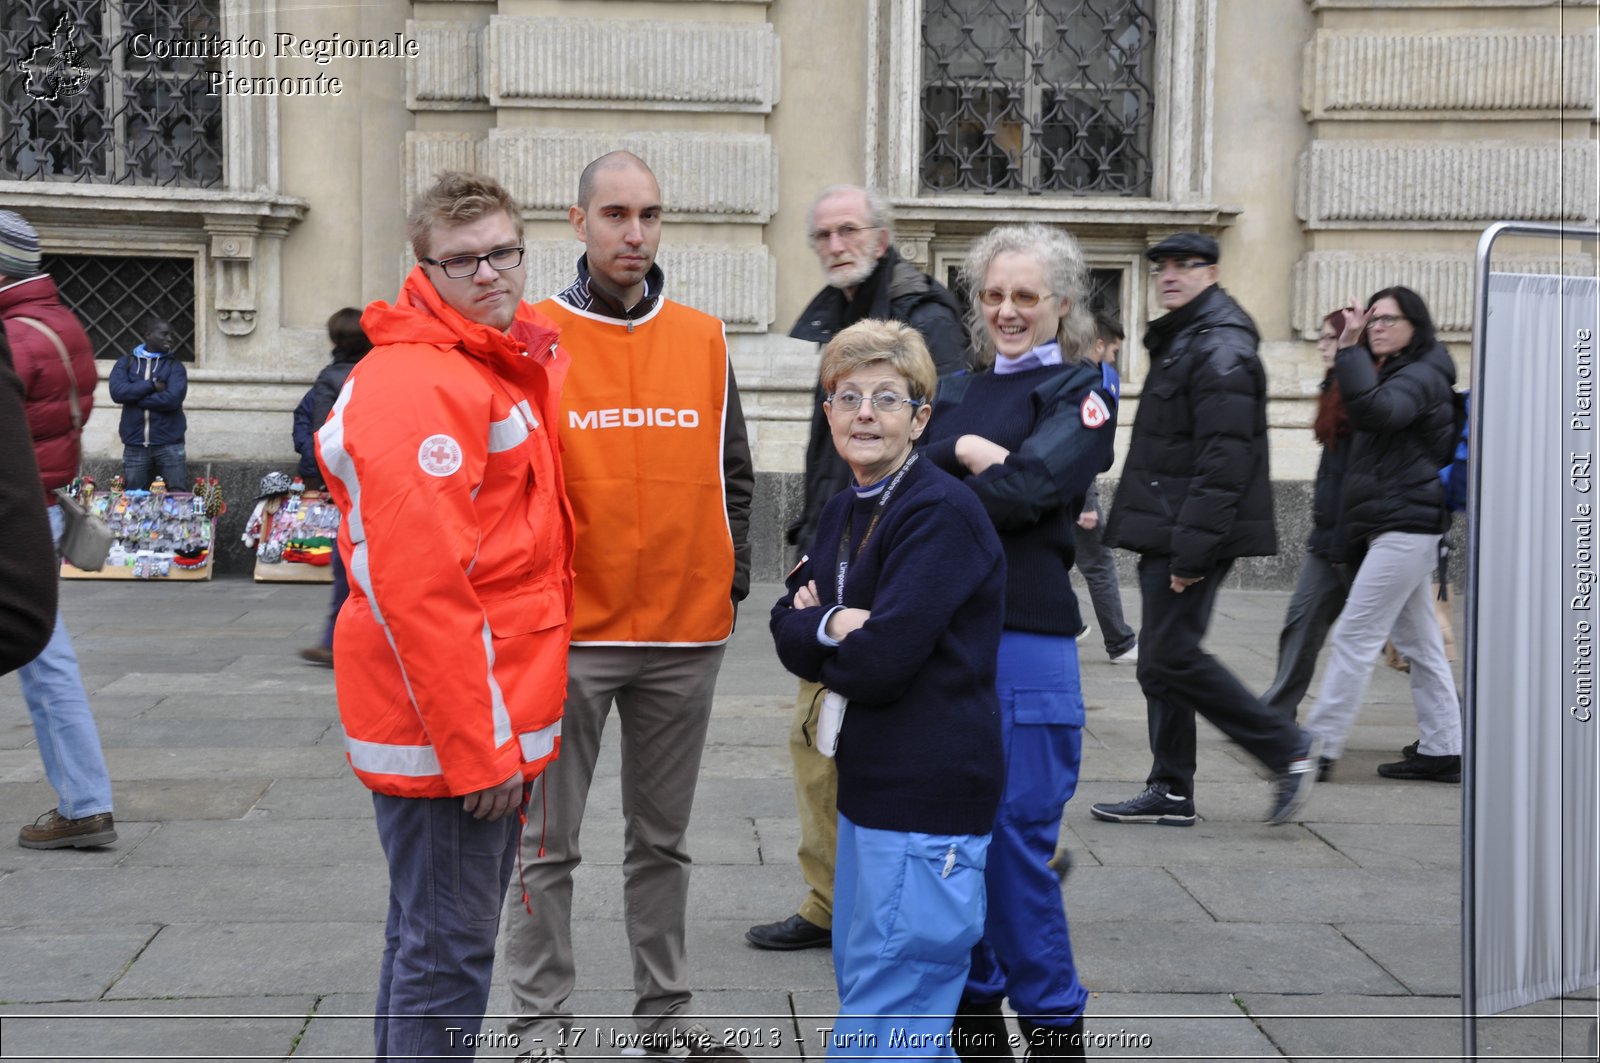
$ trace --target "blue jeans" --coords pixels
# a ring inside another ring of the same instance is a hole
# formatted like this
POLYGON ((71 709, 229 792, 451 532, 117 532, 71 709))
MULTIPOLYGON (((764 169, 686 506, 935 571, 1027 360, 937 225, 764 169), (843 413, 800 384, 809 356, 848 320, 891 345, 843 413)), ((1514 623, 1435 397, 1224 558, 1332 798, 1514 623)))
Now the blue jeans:
POLYGON ((336 542, 331 559, 332 579, 332 592, 330 610, 321 643, 323 648, 332 651, 335 626, 339 613, 350 593, 348 577, 336 542))
MULTIPOLYGON (((72 642, 59 609, 52 637, 40 656, 18 670, 23 695, 29 710, 46 776, 57 795, 59 815, 72 820, 112 811, 111 783, 72 642)), ((50 506, 48 512, 53 535, 58 544, 63 530, 63 518, 58 505, 50 506)))
POLYGON ((986 902, 984 872, 989 835, 945 835, 862 828, 839 814, 833 922, 833 951, 841 1011, 826 1046, 829 1057, 914 1057, 956 1060, 950 1041, 952 1019, 966 979, 970 957, 983 929, 986 902))
POLYGON ((185 444, 176 443, 156 446, 125 445, 123 459, 125 487, 129 489, 148 489, 155 476, 162 477, 169 491, 189 491, 192 486, 187 470, 185 444))
POLYGON ((385 940, 375 1011, 376 1060, 380 1063, 438 1057, 473 1058, 472 1035, 479 1034, 488 999, 503 898, 516 864, 522 817, 516 812, 494 821, 477 820, 463 810, 463 798, 405 798, 373 793, 377 829, 389 866, 390 888, 385 940))

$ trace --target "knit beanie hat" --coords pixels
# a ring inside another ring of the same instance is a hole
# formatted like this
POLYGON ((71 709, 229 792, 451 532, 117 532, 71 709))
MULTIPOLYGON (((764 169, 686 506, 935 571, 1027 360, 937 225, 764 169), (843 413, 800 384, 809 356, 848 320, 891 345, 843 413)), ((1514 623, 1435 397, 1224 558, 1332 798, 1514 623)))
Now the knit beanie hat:
POLYGON ((41 257, 39 238, 37 232, 24 218, 12 211, 0 211, 0 275, 21 279, 31 277, 39 272, 41 257))

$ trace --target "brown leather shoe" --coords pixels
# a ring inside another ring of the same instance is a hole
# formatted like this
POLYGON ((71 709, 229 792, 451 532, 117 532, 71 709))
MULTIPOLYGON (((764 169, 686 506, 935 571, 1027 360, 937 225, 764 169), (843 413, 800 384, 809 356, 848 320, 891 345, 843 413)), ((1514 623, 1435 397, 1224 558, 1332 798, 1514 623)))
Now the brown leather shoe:
POLYGON ((58 809, 53 809, 37 818, 34 823, 23 827, 19 834, 18 843, 21 847, 33 849, 86 848, 108 845, 117 839, 112 813, 107 812, 76 819, 68 819, 60 815, 58 809))
POLYGON ((329 667, 333 667, 333 654, 331 650, 321 646, 303 648, 298 653, 304 660, 329 667))

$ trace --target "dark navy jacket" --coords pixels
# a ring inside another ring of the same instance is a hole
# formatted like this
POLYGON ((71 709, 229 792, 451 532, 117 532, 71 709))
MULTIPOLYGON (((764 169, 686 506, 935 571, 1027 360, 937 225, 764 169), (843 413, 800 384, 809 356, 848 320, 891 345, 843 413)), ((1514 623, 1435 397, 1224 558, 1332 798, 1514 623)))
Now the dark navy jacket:
POLYGON ((120 424, 120 438, 124 445, 160 446, 184 443, 187 421, 182 408, 187 389, 187 374, 181 361, 167 355, 144 356, 145 347, 141 344, 135 351, 118 360, 108 377, 111 399, 123 406, 120 424))
POLYGON ((836 751, 839 810, 861 828, 942 834, 984 834, 990 832, 1003 787, 1004 763, 995 679, 1004 603, 1005 559, 991 522, 970 490, 929 461, 919 458, 893 493, 870 537, 865 534, 879 497, 859 498, 848 488, 826 503, 806 560, 788 577, 788 591, 772 608, 771 628, 781 662, 800 678, 819 682, 850 700, 836 751), (819 642, 816 629, 834 605, 871 610, 871 619, 832 648, 819 642), (860 549, 848 568, 842 601, 837 592, 838 545, 849 521, 853 554, 860 549), (794 591, 814 579, 821 606, 792 609, 794 591))

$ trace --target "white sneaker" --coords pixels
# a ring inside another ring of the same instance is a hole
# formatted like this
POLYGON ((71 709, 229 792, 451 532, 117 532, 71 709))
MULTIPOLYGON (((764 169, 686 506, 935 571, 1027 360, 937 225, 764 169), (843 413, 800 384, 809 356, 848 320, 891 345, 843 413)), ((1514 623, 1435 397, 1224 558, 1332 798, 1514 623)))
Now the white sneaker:
POLYGON ((1083 628, 1074 637, 1075 640, 1080 642, 1089 636, 1094 630, 1093 625, 1085 622, 1083 628))
POLYGON ((1136 665, 1138 661, 1138 644, 1136 643, 1121 654, 1109 657, 1112 664, 1132 665, 1136 665))

